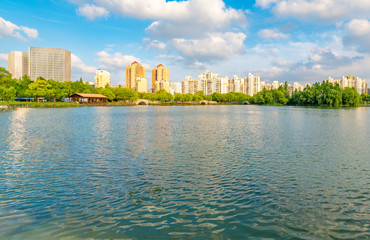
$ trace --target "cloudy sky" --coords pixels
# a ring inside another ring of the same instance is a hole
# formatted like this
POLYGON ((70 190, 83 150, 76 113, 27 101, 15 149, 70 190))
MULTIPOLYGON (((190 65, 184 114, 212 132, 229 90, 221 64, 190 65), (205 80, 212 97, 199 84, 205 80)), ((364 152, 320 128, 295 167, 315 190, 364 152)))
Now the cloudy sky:
POLYGON ((171 70, 171 81, 179 82, 189 75, 195 77, 206 69, 224 76, 246 76, 249 72, 261 76, 261 80, 268 82, 275 80, 293 82, 312 83, 326 79, 330 76, 338 78, 349 73, 367 80, 370 76, 370 0, 210 0, 190 0, 176 1, 154 0, 17 0, 0 0, 0 66, 7 67, 7 54, 13 51, 28 51, 29 46, 64 48, 72 52, 72 80, 81 78, 86 81, 93 81, 96 69, 100 68, 112 72, 112 84, 125 84, 125 67, 135 60, 143 64, 147 70, 147 80, 151 80, 151 69, 161 63, 171 70))

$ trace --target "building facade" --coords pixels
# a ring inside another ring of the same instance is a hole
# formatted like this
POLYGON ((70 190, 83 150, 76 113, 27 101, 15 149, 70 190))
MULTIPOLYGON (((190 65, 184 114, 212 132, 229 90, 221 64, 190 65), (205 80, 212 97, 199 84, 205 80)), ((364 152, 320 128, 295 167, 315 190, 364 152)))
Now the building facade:
POLYGON ((182 93, 182 88, 181 83, 177 82, 172 82, 170 86, 170 93, 173 95, 177 93, 181 93, 180 94, 182 93))
POLYGON ((136 89, 134 89, 138 92, 142 92, 147 93, 147 80, 145 78, 137 77, 136 80, 136 89))
POLYGON ((9 73, 11 73, 13 78, 19 79, 23 77, 24 75, 28 75, 28 53, 24 52, 16 51, 12 52, 8 55, 8 69, 9 73))
POLYGON ((165 67, 161 64, 160 63, 157 67, 152 69, 152 86, 153 92, 156 92, 160 90, 165 90, 169 92, 170 90, 170 73, 169 69, 165 67), (163 89, 162 87, 163 85, 163 89))
POLYGON ((366 93, 367 89, 367 84, 366 80, 361 79, 360 77, 356 77, 352 75, 347 75, 349 76, 343 76, 342 79, 335 79, 331 77, 329 77, 328 82, 333 84, 337 84, 342 88, 347 88, 345 87, 354 88, 359 94, 366 93))
POLYGON ((137 86, 136 81, 138 77, 141 79, 146 79, 146 77, 145 68, 135 61, 130 65, 126 67, 126 87, 129 88, 136 90, 137 89, 136 84, 137 86))
POLYGON ((95 83, 95 88, 105 88, 106 85, 111 83, 111 76, 109 72, 99 69, 96 70, 95 83))
POLYGON ((33 47, 29 47, 28 60, 28 73, 31 79, 31 80, 35 80, 39 77, 43 77, 47 80, 53 80, 62 82, 71 81, 71 54, 68 50, 56 48, 33 47))

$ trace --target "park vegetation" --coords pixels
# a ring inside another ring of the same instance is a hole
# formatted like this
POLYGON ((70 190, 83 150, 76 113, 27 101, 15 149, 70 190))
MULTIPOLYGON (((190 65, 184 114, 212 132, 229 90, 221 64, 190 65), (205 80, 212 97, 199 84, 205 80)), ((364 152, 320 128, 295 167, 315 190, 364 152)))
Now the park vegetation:
POLYGON ((62 82, 51 80, 47 80, 41 77, 33 82, 28 76, 24 76, 20 79, 13 79, 10 73, 4 68, 0 67, 0 100, 4 102, 9 102, 13 101, 17 98, 31 98, 35 101, 41 99, 45 99, 51 102, 55 102, 68 97, 75 93, 95 93, 107 96, 110 102, 125 101, 135 101, 139 99, 145 99, 153 101, 168 102, 200 102, 204 100, 220 103, 243 103, 263 105, 285 105, 308 106, 331 106, 335 107, 342 106, 357 106, 369 101, 369 95, 365 94, 360 95, 354 88, 347 88, 343 89, 338 85, 334 85, 325 81, 321 83, 316 83, 312 86, 308 86, 301 92, 296 91, 290 96, 287 83, 281 85, 278 89, 270 90, 264 89, 253 96, 249 96, 245 94, 236 92, 232 92, 224 94, 216 93, 209 95, 205 95, 203 91, 199 91, 194 94, 183 94, 177 93, 173 95, 163 90, 152 93, 139 93, 132 89, 123 87, 112 88, 107 85, 105 88, 94 88, 89 84, 82 81, 82 78, 78 81, 62 82))

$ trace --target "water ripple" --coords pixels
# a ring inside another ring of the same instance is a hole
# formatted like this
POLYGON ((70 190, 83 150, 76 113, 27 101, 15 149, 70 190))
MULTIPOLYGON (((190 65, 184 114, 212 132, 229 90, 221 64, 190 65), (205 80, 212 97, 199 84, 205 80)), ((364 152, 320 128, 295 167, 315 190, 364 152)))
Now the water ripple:
POLYGON ((198 107, 103 107, 52 109, 22 109, 0 113, 1 126, 0 136, 3 141, 0 150, 0 239, 370 239, 370 197, 369 126, 360 122, 370 117, 370 108, 330 109, 242 106, 202 106, 198 107))

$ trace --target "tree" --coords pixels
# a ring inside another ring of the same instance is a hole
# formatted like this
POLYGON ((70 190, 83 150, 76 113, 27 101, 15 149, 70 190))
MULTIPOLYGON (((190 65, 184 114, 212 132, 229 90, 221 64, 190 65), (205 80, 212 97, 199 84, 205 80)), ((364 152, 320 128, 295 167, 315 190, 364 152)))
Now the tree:
MULTIPOLYGON (((138 93, 134 90, 130 88, 123 88, 119 87, 117 88, 111 88, 112 92, 115 96, 115 99, 113 99, 117 101, 120 100, 126 100, 135 101, 138 99, 139 99, 139 93, 138 93)), ((143 94, 140 94, 143 97, 144 99, 143 94)))
POLYGON ((40 97, 44 97, 47 99, 48 99, 52 98, 55 94, 55 90, 53 89, 51 84, 47 81, 40 78, 34 82, 28 85, 29 91, 26 93, 35 98, 37 98, 38 102, 40 97))
POLYGON ((16 97, 16 89, 13 87, 6 87, 0 86, 0 98, 2 101, 11 102, 9 101, 14 101, 16 97))
POLYGON ((342 98, 343 102, 344 105, 353 106, 357 106, 362 103, 362 100, 361 95, 359 95, 357 91, 353 88, 346 87, 343 92, 342 98))

